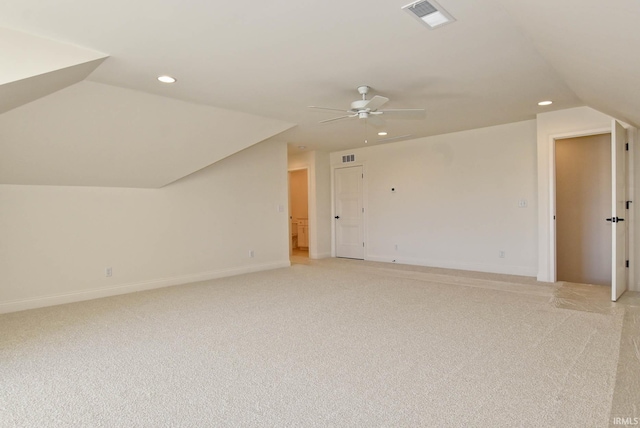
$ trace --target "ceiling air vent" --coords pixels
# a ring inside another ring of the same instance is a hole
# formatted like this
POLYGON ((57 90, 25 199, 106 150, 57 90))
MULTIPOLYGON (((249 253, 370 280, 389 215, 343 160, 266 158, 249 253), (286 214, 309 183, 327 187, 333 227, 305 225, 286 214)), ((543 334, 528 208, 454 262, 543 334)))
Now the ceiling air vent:
POLYGON ((435 1, 418 0, 418 1, 407 5, 401 8, 417 19, 431 29, 435 29, 448 23, 454 22, 455 18, 451 15, 435 1))
POLYGON ((351 155, 346 155, 342 156, 342 162, 345 163, 354 162, 355 160, 355 155, 353 154, 349 154, 351 155))

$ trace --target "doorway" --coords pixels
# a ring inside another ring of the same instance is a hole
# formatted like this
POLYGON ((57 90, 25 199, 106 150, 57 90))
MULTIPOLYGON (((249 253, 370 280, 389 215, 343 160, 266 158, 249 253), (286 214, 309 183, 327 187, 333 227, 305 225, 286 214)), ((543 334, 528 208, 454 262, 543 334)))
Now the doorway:
POLYGON ((605 220, 611 216, 612 185, 611 133, 570 138, 557 139, 555 144, 556 178, 556 259, 557 281, 611 286, 612 274, 612 240, 611 223, 605 220))
POLYGON ((556 192, 556 176, 557 172, 556 163, 556 145, 557 141, 568 138, 606 134, 610 135, 611 187, 610 209, 605 219, 610 226, 611 238, 611 300, 616 302, 627 289, 628 275, 630 265, 627 256, 630 252, 628 236, 628 224, 632 223, 632 217, 629 208, 630 201, 626 200, 626 184, 628 179, 627 170, 629 144, 626 130, 621 123, 614 119, 611 123, 611 128, 597 132, 584 132, 578 135, 551 136, 550 141, 552 148, 550 152, 552 156, 551 163, 550 196, 551 207, 550 226, 550 241, 549 255, 551 279, 554 283, 557 279, 557 236, 556 205, 557 201, 556 192))
POLYGON ((290 254, 292 262, 297 260, 309 258, 309 208, 308 197, 309 193, 308 172, 308 168, 294 170, 288 171, 289 191, 289 215, 290 223, 289 232, 290 254))

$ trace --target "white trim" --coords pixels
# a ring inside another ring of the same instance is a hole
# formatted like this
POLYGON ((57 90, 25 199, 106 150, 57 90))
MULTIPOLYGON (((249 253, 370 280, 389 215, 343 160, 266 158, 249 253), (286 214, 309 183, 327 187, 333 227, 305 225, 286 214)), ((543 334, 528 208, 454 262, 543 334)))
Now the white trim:
POLYGON ((318 259, 329 258, 331 257, 331 253, 329 252, 323 252, 325 253, 311 254, 310 252, 310 259, 318 259))
MULTIPOLYGON (((490 273, 505 274, 523 276, 535 278, 537 273, 536 267, 520 266, 509 266, 493 265, 481 263, 472 263, 452 261, 432 260, 405 258, 396 258, 395 263, 438 268, 452 269, 490 273)), ((394 263, 390 257, 376 256, 369 256, 365 260, 379 262, 394 263)))
POLYGON ((243 267, 239 267, 199 273, 174 277, 143 281, 96 289, 16 300, 0 303, 0 314, 76 302, 111 296, 184 284, 239 275, 249 273, 288 267, 292 264, 288 261, 283 261, 243 267))
POLYGON ((626 129, 629 143, 629 150, 627 154, 627 199, 632 201, 631 206, 627 213, 628 218, 627 231, 628 235, 627 243, 628 241, 627 255, 630 262, 628 273, 628 291, 640 291, 640 287, 635 282, 635 264, 636 260, 635 251, 635 209, 634 205, 636 200, 635 195, 636 188, 635 184, 635 149, 638 136, 638 130, 634 127, 630 127, 626 129))

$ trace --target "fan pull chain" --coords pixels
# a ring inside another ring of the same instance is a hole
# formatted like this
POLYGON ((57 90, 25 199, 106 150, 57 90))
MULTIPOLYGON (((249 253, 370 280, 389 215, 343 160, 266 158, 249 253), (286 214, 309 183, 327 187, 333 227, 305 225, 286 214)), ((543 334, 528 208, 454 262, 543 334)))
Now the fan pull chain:
MULTIPOLYGON (((365 136, 364 143, 366 144, 368 143, 367 136, 367 125, 368 119, 365 119, 364 124, 365 136)), ((364 99, 364 95, 363 93, 363 97, 364 99)))

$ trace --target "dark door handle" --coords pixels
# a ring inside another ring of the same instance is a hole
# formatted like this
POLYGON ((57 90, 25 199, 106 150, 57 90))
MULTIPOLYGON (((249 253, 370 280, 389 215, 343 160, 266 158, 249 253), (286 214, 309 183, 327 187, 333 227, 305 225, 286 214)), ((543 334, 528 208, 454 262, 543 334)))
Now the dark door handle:
POLYGON ((336 216, 333 218, 338 219, 340 218, 340 216, 336 216))
POLYGON ((606 221, 611 221, 609 222, 615 223, 625 221, 624 218, 614 217, 612 218, 607 218, 606 221))

